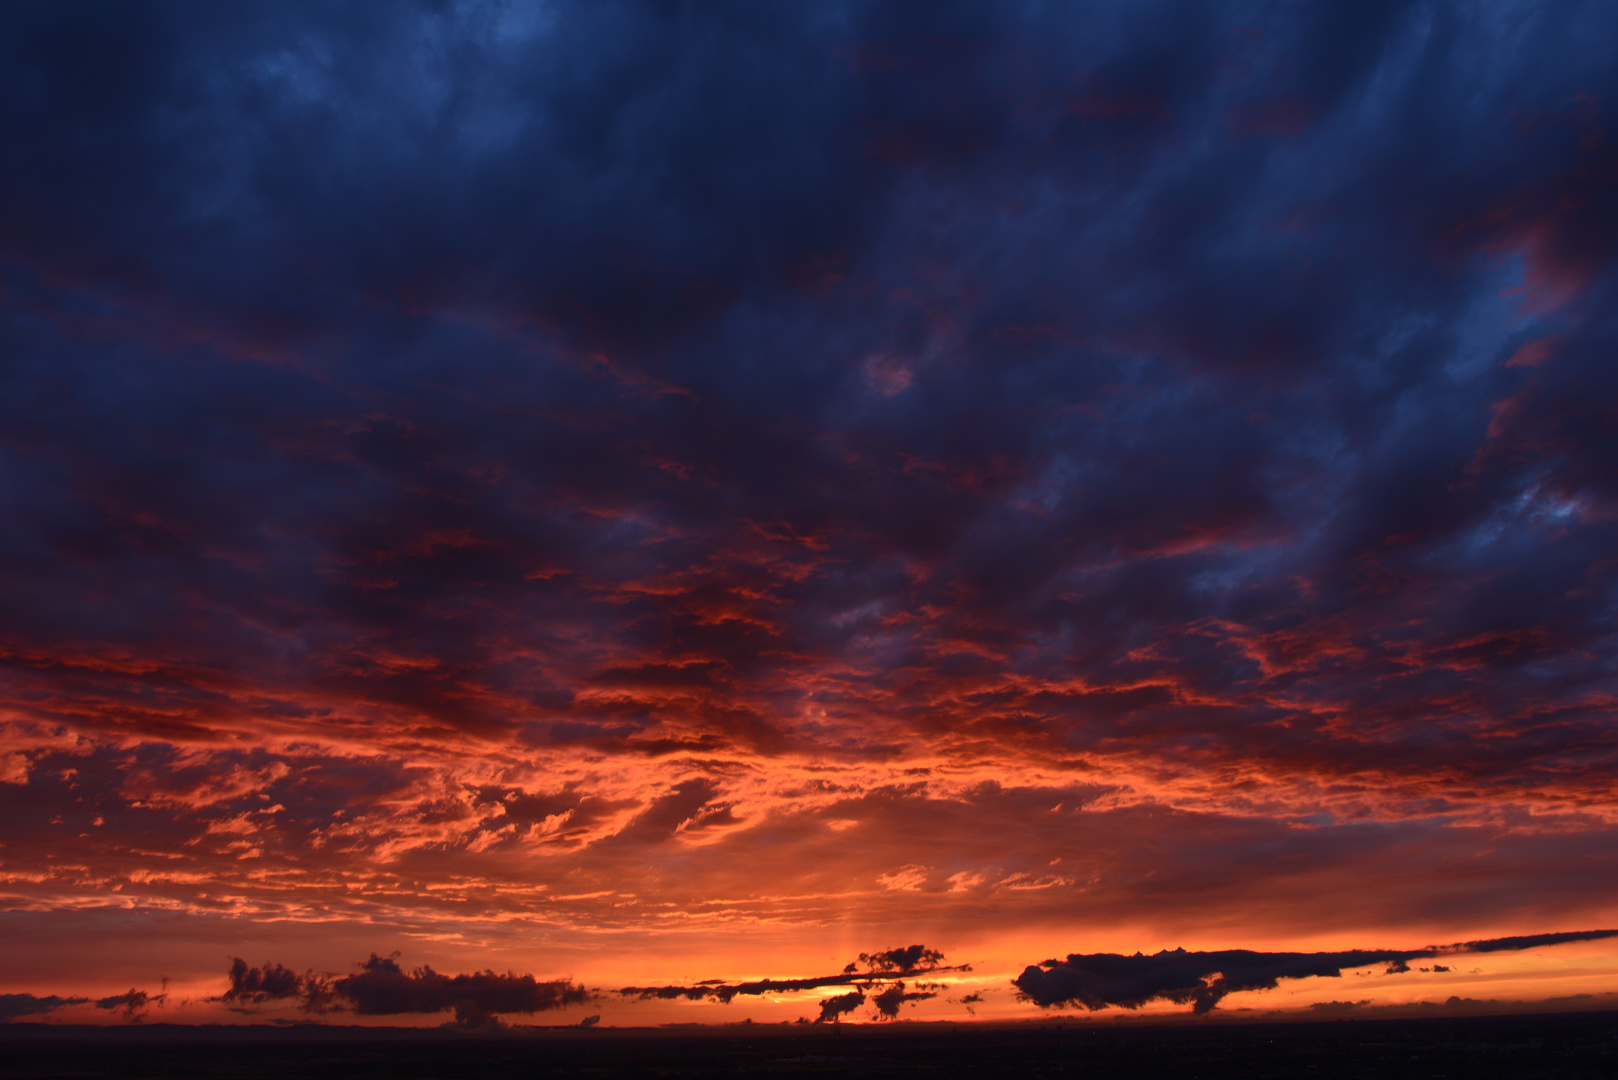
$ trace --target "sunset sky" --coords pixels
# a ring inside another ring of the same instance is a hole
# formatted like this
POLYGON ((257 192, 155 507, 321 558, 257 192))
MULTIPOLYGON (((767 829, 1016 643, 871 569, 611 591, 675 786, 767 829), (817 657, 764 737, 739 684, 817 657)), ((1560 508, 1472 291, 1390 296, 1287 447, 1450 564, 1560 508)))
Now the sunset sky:
POLYGON ((603 1023, 1002 1018, 1443 1008, 1618 1006, 1618 935, 1618 860, 1618 64, 1618 14, 1609 3, 839 3, 14 3, 0 17, 0 1020, 71 1022, 603 1023))

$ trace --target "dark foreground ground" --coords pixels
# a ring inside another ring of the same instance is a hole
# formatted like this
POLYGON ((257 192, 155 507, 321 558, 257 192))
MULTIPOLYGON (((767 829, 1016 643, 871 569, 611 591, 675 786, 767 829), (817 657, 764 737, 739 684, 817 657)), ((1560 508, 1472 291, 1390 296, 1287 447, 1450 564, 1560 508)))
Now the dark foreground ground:
POLYGON ((731 1027, 699 1030, 521 1030, 482 1034, 404 1029, 302 1028, 190 1028, 156 1025, 120 1028, 72 1028, 25 1024, 0 1025, 0 1078, 200 1077, 381 1080, 535 1077, 904 1077, 909 1076, 1203 1078, 1331 1077, 1426 1078, 1550 1077, 1618 1078, 1618 1012, 1526 1016, 1276 1023, 1098 1024, 907 1024, 830 1028, 731 1027))

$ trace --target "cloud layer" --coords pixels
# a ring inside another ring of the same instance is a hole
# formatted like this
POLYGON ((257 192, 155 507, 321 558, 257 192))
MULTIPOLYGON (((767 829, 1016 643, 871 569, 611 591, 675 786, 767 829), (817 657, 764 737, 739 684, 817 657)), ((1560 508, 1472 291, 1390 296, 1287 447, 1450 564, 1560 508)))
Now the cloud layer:
POLYGON ((727 1005, 739 996, 783 995, 832 987, 856 985, 856 990, 819 999, 821 1012, 816 1022, 835 1021, 863 1006, 869 995, 879 1019, 894 1020, 904 1004, 937 997, 936 990, 906 990, 906 983, 897 976, 934 975, 972 971, 971 965, 945 966, 943 952, 919 944, 862 954, 837 974, 799 978, 769 978, 732 984, 718 978, 686 986, 628 987, 617 990, 618 996, 636 1001, 673 1000, 701 1001, 709 998, 727 1005))
POLYGON ((455 1012, 455 1025, 468 1028, 498 1027, 500 1014, 531 1014, 561 1009, 591 1000, 592 993, 566 979, 539 981, 531 975, 497 974, 492 971, 446 976, 425 965, 407 972, 399 965, 397 954, 384 958, 374 953, 352 974, 334 978, 312 972, 300 975, 276 963, 253 968, 240 958, 234 958, 229 974, 230 988, 220 999, 246 1008, 296 998, 304 1012, 321 1013, 347 1010, 364 1017, 455 1012))
POLYGON ((1618 929, 1520 936, 1411 950, 1364 950, 1312 953, 1269 953, 1240 950, 1206 952, 1162 951, 1150 956, 1109 954, 1074 955, 1029 966, 1013 983, 1024 997, 1042 1007, 1081 1005, 1093 1011, 1115 1006, 1133 1010, 1158 999, 1191 1006, 1197 1014, 1210 1012, 1230 992, 1275 989, 1281 979, 1340 976, 1344 970, 1386 963, 1385 975, 1408 973, 1410 960, 1462 953, 1488 953, 1618 937, 1618 929))
MULTIPOLYGON (((1102 950, 1129 926, 1157 941, 1284 939, 1334 932, 1487 935, 1605 922, 1618 884, 1613 614, 1618 608, 1618 407, 1613 12, 1602 3, 1114 4, 521 5, 405 3, 365 12, 297 1, 216 6, 178 0, 81 14, 54 4, 0 13, 0 507, 0 915, 41 943, 29 963, 95 973, 106 954, 134 956, 129 920, 191 949, 206 973, 253 927, 354 926, 435 942, 703 939, 728 960, 736 934, 940 941, 1084 925, 1102 950)), ((427 976, 379 970, 366 977, 426 994, 427 976)), ((276 994, 287 976, 260 971, 240 1000, 276 994)), ((686 983, 680 970, 602 980, 686 983)))

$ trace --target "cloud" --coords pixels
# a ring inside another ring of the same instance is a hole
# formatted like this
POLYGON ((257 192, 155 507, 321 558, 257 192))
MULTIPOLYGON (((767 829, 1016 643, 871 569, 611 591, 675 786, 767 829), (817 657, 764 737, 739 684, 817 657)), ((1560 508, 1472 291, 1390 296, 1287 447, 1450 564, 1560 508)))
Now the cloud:
POLYGON ((1485 953, 1501 951, 1515 951, 1551 945, 1606 939, 1618 936, 1618 930, 1593 930, 1587 931, 1563 932, 1516 936, 1466 942, 1440 948, 1439 953, 1485 953))
POLYGON ((901 948, 895 948, 880 952, 859 954, 859 962, 874 970, 894 970, 906 973, 916 970, 931 970, 941 965, 945 957, 941 951, 916 944, 901 948))
POLYGON ((906 1003, 930 999, 938 996, 938 991, 906 991, 905 984, 901 981, 894 983, 880 991, 871 995, 871 1001, 876 1008, 879 1019, 893 1020, 898 1017, 901 1007, 906 1003))
POLYGON ((1077 954, 1027 967, 1013 982, 1023 997, 1043 1007, 1081 1005, 1093 1011, 1115 1006, 1134 1010, 1156 999, 1191 1005, 1197 1014, 1208 1013, 1229 993, 1276 988, 1280 979, 1340 976, 1343 970, 1386 963, 1386 974, 1406 973, 1411 959, 1460 953, 1517 950, 1561 943, 1618 937, 1618 929, 1509 937, 1411 950, 1364 950, 1330 953, 1268 953, 1239 950, 1206 952, 1164 951, 1151 955, 1077 954))
POLYGON ((407 972, 398 963, 397 954, 384 958, 373 953, 355 973, 337 978, 308 973, 302 976, 276 963, 254 969, 236 957, 229 972, 230 988, 219 1000, 255 1006, 274 1001, 298 998, 304 1011, 319 1012, 348 1009, 359 1015, 433 1014, 454 1010, 456 1024, 463 1027, 498 1027, 500 1014, 528 1014, 559 1009, 592 1000, 592 993, 566 979, 540 981, 529 975, 482 973, 443 975, 425 965, 407 972))
POLYGON ((1308 1007, 1311 1012, 1332 1015, 1340 1015, 1362 1009, 1371 1003, 1369 999, 1354 1001, 1339 1001, 1319 1002, 1311 1003, 1308 1007))
POLYGON ((853 1012, 865 1003, 866 996, 863 992, 857 990, 823 999, 820 1003, 820 1014, 816 1019, 815 1023, 838 1022, 843 1016, 853 1012))
POLYGON ((454 1011, 458 1025, 470 1027, 498 1025, 498 1014, 541 1012, 558 1009, 590 1000, 590 992, 566 979, 539 982, 532 975, 496 974, 491 971, 445 976, 425 965, 406 973, 393 957, 380 957, 373 953, 357 973, 333 980, 332 991, 360 1015, 389 1015, 454 1011))
MULTIPOLYGON (((727 983, 722 980, 710 980, 690 986, 630 987, 619 989, 617 994, 641 1000, 667 1000, 681 998, 692 1000, 712 999, 728 1004, 735 996, 753 996, 769 993, 797 992, 835 986, 862 984, 867 988, 898 975, 935 972, 971 971, 970 965, 944 966, 945 953, 919 944, 862 954, 837 974, 803 978, 781 979, 768 978, 749 982, 727 983)), ((902 982, 899 989, 900 998, 883 1000, 921 1000, 913 993, 905 996, 902 982)), ((921 997, 935 996, 929 992, 921 997)))
POLYGON ((93 1002, 95 1008, 112 1011, 122 1011, 126 1020, 130 1022, 139 1022, 144 1016, 149 1004, 162 1004, 166 999, 166 993, 151 995, 145 991, 132 988, 124 993, 98 999, 93 1002))
POLYGON ((90 999, 81 997, 39 996, 27 993, 0 994, 0 1022, 6 1022, 23 1017, 41 1015, 64 1007, 88 1003, 90 999))
MULTIPOLYGON (((1596 3, 1273 5, 1182 0, 1122 5, 839 3, 688 8, 623 0, 548 8, 410 0, 363 10, 292 0, 201 9, 160 1, 80 19, 70 5, 5 5, 0 20, 3 237, 0 258, 0 842, 15 903, 74 930, 15 946, 89 974, 139 933, 288 920, 480 941, 536 919, 606 936, 720 925, 791 936, 836 923, 1016 932, 1084 910, 1096 931, 1148 926, 1234 925, 1265 909, 1273 939, 1351 925, 1402 936, 1412 912, 1456 925, 1587 924, 1614 893, 1613 597, 1618 589, 1618 274, 1611 9, 1596 3)), ((242 949, 221 929, 207 957, 242 949)))
POLYGON ((250 967, 243 959, 235 957, 228 975, 231 987, 218 999, 244 1008, 291 998, 300 998, 301 1007, 308 1012, 321 1013, 342 1008, 332 984, 332 978, 310 971, 301 975, 279 964, 266 963, 260 968, 250 967))
POLYGON ((225 1001, 259 1003, 296 996, 303 990, 305 979, 295 972, 280 965, 267 963, 262 968, 250 967, 242 958, 233 958, 229 973, 230 987, 221 998, 225 1001))

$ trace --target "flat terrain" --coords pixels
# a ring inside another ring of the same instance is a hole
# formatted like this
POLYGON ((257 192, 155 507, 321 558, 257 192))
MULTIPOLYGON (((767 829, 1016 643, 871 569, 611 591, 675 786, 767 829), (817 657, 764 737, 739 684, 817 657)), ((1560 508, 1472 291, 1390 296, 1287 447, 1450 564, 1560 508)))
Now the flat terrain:
POLYGON ((1429 1078, 1527 1077, 1618 1078, 1618 1012, 1520 1016, 1271 1023, 1147 1023, 897 1024, 883 1026, 580 1030, 523 1028, 489 1033, 404 1029, 131 1026, 92 1029, 17 1023, 0 1027, 0 1078, 339 1078, 343 1080, 538 1077, 859 1077, 952 1076, 1208 1078, 1328 1077, 1429 1078))

